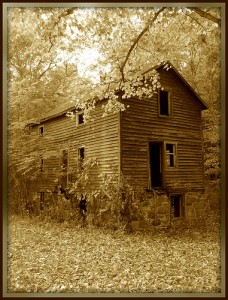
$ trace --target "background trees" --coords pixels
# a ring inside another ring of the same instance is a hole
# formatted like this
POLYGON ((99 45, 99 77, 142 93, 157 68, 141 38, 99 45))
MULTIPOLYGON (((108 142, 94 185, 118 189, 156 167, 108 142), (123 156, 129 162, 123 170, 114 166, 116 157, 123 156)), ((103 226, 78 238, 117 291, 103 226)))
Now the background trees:
POLYGON ((34 110, 34 105, 45 100, 47 110, 58 102, 63 94, 68 99, 77 100, 83 103, 96 96, 103 98, 114 87, 127 88, 127 83, 132 81, 145 70, 163 61, 170 60, 202 96, 207 99, 218 90, 218 85, 220 57, 220 14, 219 9, 212 9, 162 8, 158 9, 150 8, 85 8, 81 9, 75 8, 66 9, 54 8, 11 8, 9 12, 9 45, 8 50, 10 89, 12 93, 16 91, 12 98, 12 102, 22 105, 23 100, 27 105, 27 113, 24 118, 28 119, 31 115, 37 117, 38 112, 34 110), (28 107, 31 102, 32 110, 28 107))
MULTIPOLYGON (((10 8, 8 12, 8 60, 9 130, 9 167, 13 168, 14 172, 9 172, 11 176, 25 173, 26 166, 33 161, 27 156, 28 150, 24 129, 25 125, 33 120, 39 119, 45 112, 67 101, 72 101, 78 106, 89 109, 93 107, 95 98, 110 97, 106 112, 124 109, 123 105, 118 102, 114 92, 115 88, 122 89, 128 94, 134 93, 140 82, 142 72, 164 61, 170 60, 185 78, 206 102, 209 108, 204 114, 204 139, 206 147, 206 170, 208 175, 215 176, 219 175, 220 159, 219 145, 220 141, 219 129, 220 119, 220 8, 188 8, 168 7, 170 8, 144 8, 10 8)), ((143 93, 148 96, 155 91, 150 86, 147 90, 137 89, 139 97, 143 93)), ((155 73, 152 82, 152 87, 156 88, 159 83, 155 73)))

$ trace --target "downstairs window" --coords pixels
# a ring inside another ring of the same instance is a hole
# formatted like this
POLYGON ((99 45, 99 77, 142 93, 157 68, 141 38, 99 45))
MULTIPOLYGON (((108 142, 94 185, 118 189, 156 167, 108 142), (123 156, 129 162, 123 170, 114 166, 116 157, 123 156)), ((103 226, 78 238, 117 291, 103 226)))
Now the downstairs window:
POLYGON ((85 149, 84 147, 80 147, 79 149, 78 147, 78 156, 79 166, 79 170, 80 170, 82 171, 84 167, 85 153, 85 149))
POLYGON ((184 207, 183 196, 181 195, 172 195, 170 196, 171 204, 171 217, 174 218, 179 218, 184 216, 184 207))
POLYGON ((43 210, 44 208, 44 192, 39 192, 40 207, 40 210, 43 210))

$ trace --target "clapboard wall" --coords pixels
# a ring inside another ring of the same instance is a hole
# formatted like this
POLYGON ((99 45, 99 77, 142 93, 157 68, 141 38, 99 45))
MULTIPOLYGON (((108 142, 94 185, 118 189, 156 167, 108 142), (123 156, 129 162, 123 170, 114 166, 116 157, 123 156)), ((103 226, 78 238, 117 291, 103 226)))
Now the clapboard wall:
POLYGON ((119 114, 112 114, 102 117, 102 101, 96 105, 96 109, 92 114, 90 119, 84 124, 76 126, 75 118, 72 120, 64 114, 46 120, 35 126, 31 126, 30 131, 30 135, 36 142, 37 164, 37 177, 32 186, 32 191, 53 191, 56 185, 62 184, 61 179, 66 177, 60 175, 63 174, 61 170, 63 150, 68 150, 68 163, 69 183, 69 187, 78 176, 78 149, 84 146, 85 152, 85 161, 87 164, 89 160, 95 160, 96 164, 89 168, 89 173, 91 175, 91 188, 98 188, 102 181, 101 174, 108 175, 119 174, 119 163, 120 157, 119 148, 119 114), (39 172, 40 157, 43 157, 43 172, 39 172), (43 136, 39 136, 39 126, 43 126, 44 133, 43 136))
POLYGON ((149 143, 154 141, 176 143, 177 147, 177 166, 174 168, 166 168, 163 163, 163 171, 164 189, 170 192, 180 190, 199 190, 203 188, 203 182, 204 178, 203 171, 202 127, 201 118, 201 112, 202 108, 196 96, 176 73, 173 69, 166 70, 161 68, 158 69, 162 86, 170 90, 172 95, 172 112, 171 116, 159 116, 158 97, 158 93, 149 99, 130 99, 125 101, 125 104, 130 106, 127 110, 121 113, 121 169, 124 174, 133 178, 145 189, 151 188, 150 183, 149 143))

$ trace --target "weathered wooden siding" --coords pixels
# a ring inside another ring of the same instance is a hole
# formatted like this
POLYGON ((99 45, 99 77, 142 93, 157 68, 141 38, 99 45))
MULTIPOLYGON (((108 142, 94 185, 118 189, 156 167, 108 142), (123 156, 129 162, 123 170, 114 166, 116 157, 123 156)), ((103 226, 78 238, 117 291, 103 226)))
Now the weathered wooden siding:
MULTIPOLYGON (((78 148, 83 147, 85 148, 85 162, 91 159, 96 159, 97 164, 90 169, 89 173, 92 175, 91 180, 93 187, 97 188, 101 182, 100 174, 119 174, 119 114, 111 114, 105 117, 102 117, 102 113, 101 102, 96 106, 96 110, 92 113, 91 120, 79 126, 76 126, 75 118, 72 120, 64 115, 46 121, 40 124, 44 126, 44 137, 39 137, 37 145, 37 155, 44 154, 44 172, 39 174, 38 179, 33 186, 34 191, 40 191, 53 190, 57 183, 55 180, 60 175, 61 169, 61 157, 63 149, 68 149, 68 171, 72 171, 73 181, 77 172, 78 156, 78 148)), ((38 136, 38 127, 36 126, 31 129, 31 136, 38 136)), ((38 156, 36 160, 40 160, 38 156)))
POLYGON ((152 99, 130 99, 123 102, 130 107, 121 114, 121 167, 124 174, 138 180, 142 187, 146 189, 149 187, 149 175, 150 171, 149 160, 149 142, 154 141, 161 141, 177 143, 177 155, 178 163, 177 168, 166 168, 164 174, 165 187, 168 191, 186 189, 201 189, 203 186, 203 166, 202 143, 201 120, 201 109, 199 103, 195 102, 195 97, 172 69, 168 71, 160 69, 161 83, 172 90, 172 116, 169 117, 159 116, 158 105, 158 96, 156 93, 152 99))

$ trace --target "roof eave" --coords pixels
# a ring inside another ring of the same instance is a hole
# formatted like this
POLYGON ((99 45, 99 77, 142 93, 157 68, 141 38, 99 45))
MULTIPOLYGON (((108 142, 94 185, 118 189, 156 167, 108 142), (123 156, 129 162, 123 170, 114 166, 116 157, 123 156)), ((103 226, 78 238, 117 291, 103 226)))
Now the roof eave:
POLYGON ((167 64, 173 69, 178 76, 188 87, 191 91, 196 97, 197 98, 200 105, 201 105, 201 109, 204 110, 208 109, 208 107, 206 103, 203 100, 196 92, 191 86, 179 72, 173 65, 170 61, 167 61, 160 64, 149 69, 141 74, 143 75, 147 73, 148 73, 153 70, 157 70, 162 67, 163 67, 167 64))
POLYGON ((206 103, 204 101, 198 94, 185 79, 177 70, 172 64, 171 62, 167 61, 167 62, 177 74, 181 79, 189 88, 197 98, 198 98, 202 108, 202 110, 204 110, 208 109, 208 107, 206 103))
POLYGON ((53 119, 61 116, 67 113, 68 112, 75 110, 75 106, 72 107, 56 114, 48 116, 48 117, 41 118, 36 122, 30 123, 26 125, 32 127, 38 125, 39 125, 51 119, 53 119))

